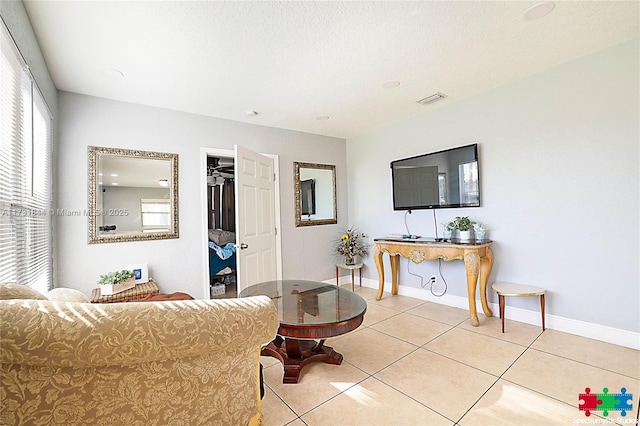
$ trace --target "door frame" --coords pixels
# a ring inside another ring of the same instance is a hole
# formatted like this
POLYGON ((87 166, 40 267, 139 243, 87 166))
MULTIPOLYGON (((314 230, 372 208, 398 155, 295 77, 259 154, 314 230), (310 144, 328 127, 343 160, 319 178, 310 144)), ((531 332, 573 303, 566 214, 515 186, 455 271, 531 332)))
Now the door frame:
MULTIPOLYGON (((205 213, 208 207, 207 196, 207 157, 214 157, 234 158, 235 162, 235 156, 234 149, 229 149, 202 147, 200 149, 201 210, 201 247, 203 248, 202 255, 202 270, 204 281, 203 291, 204 299, 210 299, 209 283, 210 285, 208 249, 208 230, 208 219, 205 213)), ((279 158, 276 154, 259 153, 274 160, 275 185, 274 198, 274 217, 276 228, 276 274, 277 280, 282 280, 282 235, 280 205, 279 174, 279 158)))

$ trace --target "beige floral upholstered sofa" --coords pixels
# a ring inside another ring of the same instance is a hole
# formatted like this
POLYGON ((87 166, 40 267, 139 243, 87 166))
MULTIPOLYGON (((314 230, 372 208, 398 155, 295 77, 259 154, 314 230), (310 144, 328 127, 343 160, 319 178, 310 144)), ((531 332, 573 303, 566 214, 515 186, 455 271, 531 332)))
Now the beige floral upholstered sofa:
POLYGON ((278 327, 277 311, 271 300, 264 296, 240 299, 92 304, 84 294, 70 289, 55 289, 45 296, 22 285, 0 283, 0 425, 7 425, 220 425, 263 424, 259 391, 259 355, 261 346, 274 338, 278 327))

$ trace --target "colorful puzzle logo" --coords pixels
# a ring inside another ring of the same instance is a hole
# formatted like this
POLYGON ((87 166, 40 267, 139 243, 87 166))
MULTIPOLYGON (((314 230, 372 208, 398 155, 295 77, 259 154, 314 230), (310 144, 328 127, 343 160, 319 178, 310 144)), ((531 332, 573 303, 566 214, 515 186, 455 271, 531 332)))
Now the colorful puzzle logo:
POLYGON ((602 411, 603 416, 608 416, 610 411, 620 411, 622 416, 626 416, 626 412, 632 410, 632 394, 628 394, 623 386, 619 394, 608 394, 608 388, 603 388, 603 393, 599 394, 592 394, 590 388, 585 388, 585 393, 579 394, 579 404, 578 408, 582 411, 585 411, 585 416, 590 416, 592 411, 602 411))

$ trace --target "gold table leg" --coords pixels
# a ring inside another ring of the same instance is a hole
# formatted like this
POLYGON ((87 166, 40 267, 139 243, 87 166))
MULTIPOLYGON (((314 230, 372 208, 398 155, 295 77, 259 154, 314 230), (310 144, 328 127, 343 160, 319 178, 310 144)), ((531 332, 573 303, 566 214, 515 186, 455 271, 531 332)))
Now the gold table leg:
POLYGON ((479 320, 477 314, 475 298, 477 284, 479 263, 480 259, 478 253, 474 252, 470 252, 465 255, 464 259, 466 270, 468 293, 468 298, 470 318, 471 325, 475 327, 479 326, 479 320))
POLYGON ((482 307, 484 312, 487 317, 492 317, 493 313, 488 305, 487 298, 487 288, 488 278, 492 268, 493 260, 493 254, 491 250, 487 247, 485 257, 480 258, 481 265, 480 276, 480 287, 482 307))
POLYGON ((384 272, 383 257, 383 253, 376 244, 374 251, 374 259, 376 266, 379 278, 379 287, 378 292, 376 296, 376 300, 381 300, 384 290, 384 272))
POLYGON ((393 295, 397 295, 398 291, 398 275, 400 255, 396 255, 392 256, 390 255, 391 270, 392 276, 392 283, 391 294, 393 295))

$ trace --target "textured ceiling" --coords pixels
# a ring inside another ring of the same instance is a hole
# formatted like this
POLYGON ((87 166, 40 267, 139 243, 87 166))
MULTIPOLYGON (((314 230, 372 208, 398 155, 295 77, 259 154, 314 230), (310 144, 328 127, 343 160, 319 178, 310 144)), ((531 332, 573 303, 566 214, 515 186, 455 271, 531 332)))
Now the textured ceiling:
POLYGON ((551 14, 537 21, 525 21, 522 14, 536 2, 521 1, 375 2, 271 2, 25 1, 25 6, 54 81, 60 90, 281 128, 345 138, 356 136, 387 124, 433 109, 639 36, 640 2, 581 1, 557 2, 551 14), (433 105, 421 105, 415 102, 438 91, 449 96, 433 105), (399 80, 400 86, 393 89, 382 88, 384 81, 399 80), (256 110, 259 115, 247 116, 247 110, 256 110), (317 120, 316 116, 329 116, 329 120, 317 120))

